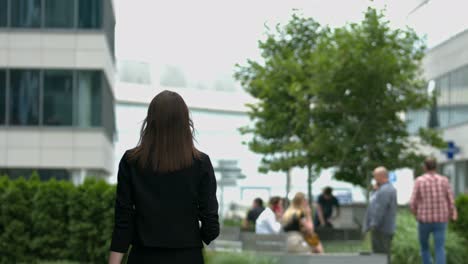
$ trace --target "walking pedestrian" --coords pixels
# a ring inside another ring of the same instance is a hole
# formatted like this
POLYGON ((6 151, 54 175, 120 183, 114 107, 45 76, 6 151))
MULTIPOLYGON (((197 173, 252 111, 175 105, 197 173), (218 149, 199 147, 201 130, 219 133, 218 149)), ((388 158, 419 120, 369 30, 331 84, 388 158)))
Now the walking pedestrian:
POLYGON ((169 264, 184 263, 204 263, 202 251, 204 241, 207 245, 219 235, 218 202, 216 196, 216 179, 210 159, 207 155, 196 149, 193 140, 193 127, 188 108, 181 96, 175 92, 163 91, 152 100, 142 127, 140 141, 137 147, 125 152, 119 165, 115 207, 115 221, 110 250, 109 264, 120 264, 130 245, 132 246, 127 263, 165 263, 169 264))
POLYGON ((429 242, 430 235, 433 234, 435 247, 435 264, 446 264, 445 243, 447 224, 450 220, 456 221, 458 216, 454 201, 453 193, 448 178, 437 173, 436 169, 437 163, 435 158, 430 157, 425 160, 424 165, 425 173, 416 179, 410 203, 411 210, 415 216, 418 222, 418 231, 421 255, 423 264, 428 264, 432 263, 429 242))

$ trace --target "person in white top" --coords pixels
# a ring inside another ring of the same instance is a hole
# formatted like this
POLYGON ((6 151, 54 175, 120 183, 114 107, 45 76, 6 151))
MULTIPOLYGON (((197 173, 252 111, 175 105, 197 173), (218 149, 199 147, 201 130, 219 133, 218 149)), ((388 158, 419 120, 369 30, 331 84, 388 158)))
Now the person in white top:
POLYGON ((278 234, 281 232, 282 228, 280 221, 284 211, 282 198, 278 197, 272 197, 269 202, 269 206, 260 214, 256 221, 255 230, 256 234, 278 234))

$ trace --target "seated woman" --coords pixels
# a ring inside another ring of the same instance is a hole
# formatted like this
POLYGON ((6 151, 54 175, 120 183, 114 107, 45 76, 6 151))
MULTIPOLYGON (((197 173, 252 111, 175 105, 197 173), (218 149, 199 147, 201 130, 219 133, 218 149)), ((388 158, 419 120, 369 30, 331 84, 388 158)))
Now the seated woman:
POLYGON ((288 252, 295 253, 307 253, 312 251, 314 253, 323 253, 323 247, 318 237, 314 231, 314 226, 312 221, 311 210, 304 193, 297 193, 294 197, 290 206, 283 215, 283 230, 288 233, 287 244, 288 252))

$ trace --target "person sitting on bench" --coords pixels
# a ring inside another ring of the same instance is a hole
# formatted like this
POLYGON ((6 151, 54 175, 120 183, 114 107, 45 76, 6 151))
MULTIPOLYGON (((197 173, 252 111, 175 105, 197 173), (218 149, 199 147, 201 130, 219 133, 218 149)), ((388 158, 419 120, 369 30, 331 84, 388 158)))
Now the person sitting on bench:
POLYGON ((269 206, 264 209, 262 213, 257 217, 255 229, 256 234, 279 234, 281 231, 281 225, 280 221, 282 217, 284 209, 283 208, 283 198, 277 196, 270 198, 269 206))

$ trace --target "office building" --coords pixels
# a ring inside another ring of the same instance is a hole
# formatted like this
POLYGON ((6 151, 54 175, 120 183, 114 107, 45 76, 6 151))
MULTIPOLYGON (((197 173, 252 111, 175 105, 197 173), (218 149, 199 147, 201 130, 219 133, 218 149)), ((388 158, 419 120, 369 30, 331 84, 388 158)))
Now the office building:
POLYGON ((112 0, 0 0, 0 174, 5 174, 11 177, 28 176, 33 171, 37 171, 42 179, 50 178, 69 179, 79 183, 89 176, 106 178, 113 172, 113 144, 115 132, 114 101, 113 88, 115 71, 114 40, 114 31, 115 21, 112 0))
MULTIPOLYGON (((432 111, 432 127, 435 127, 441 131, 443 138, 447 143, 447 147, 444 151, 434 150, 427 150, 425 154, 430 154, 435 155, 438 159, 441 172, 450 177, 455 193, 459 194, 468 192, 468 73, 468 30, 465 30, 442 43, 430 49, 427 53, 423 63, 425 77, 435 89, 437 101, 436 107, 432 111)), ((420 127, 428 127, 431 110, 420 110, 407 113, 408 128, 411 133, 415 133, 420 127)))

